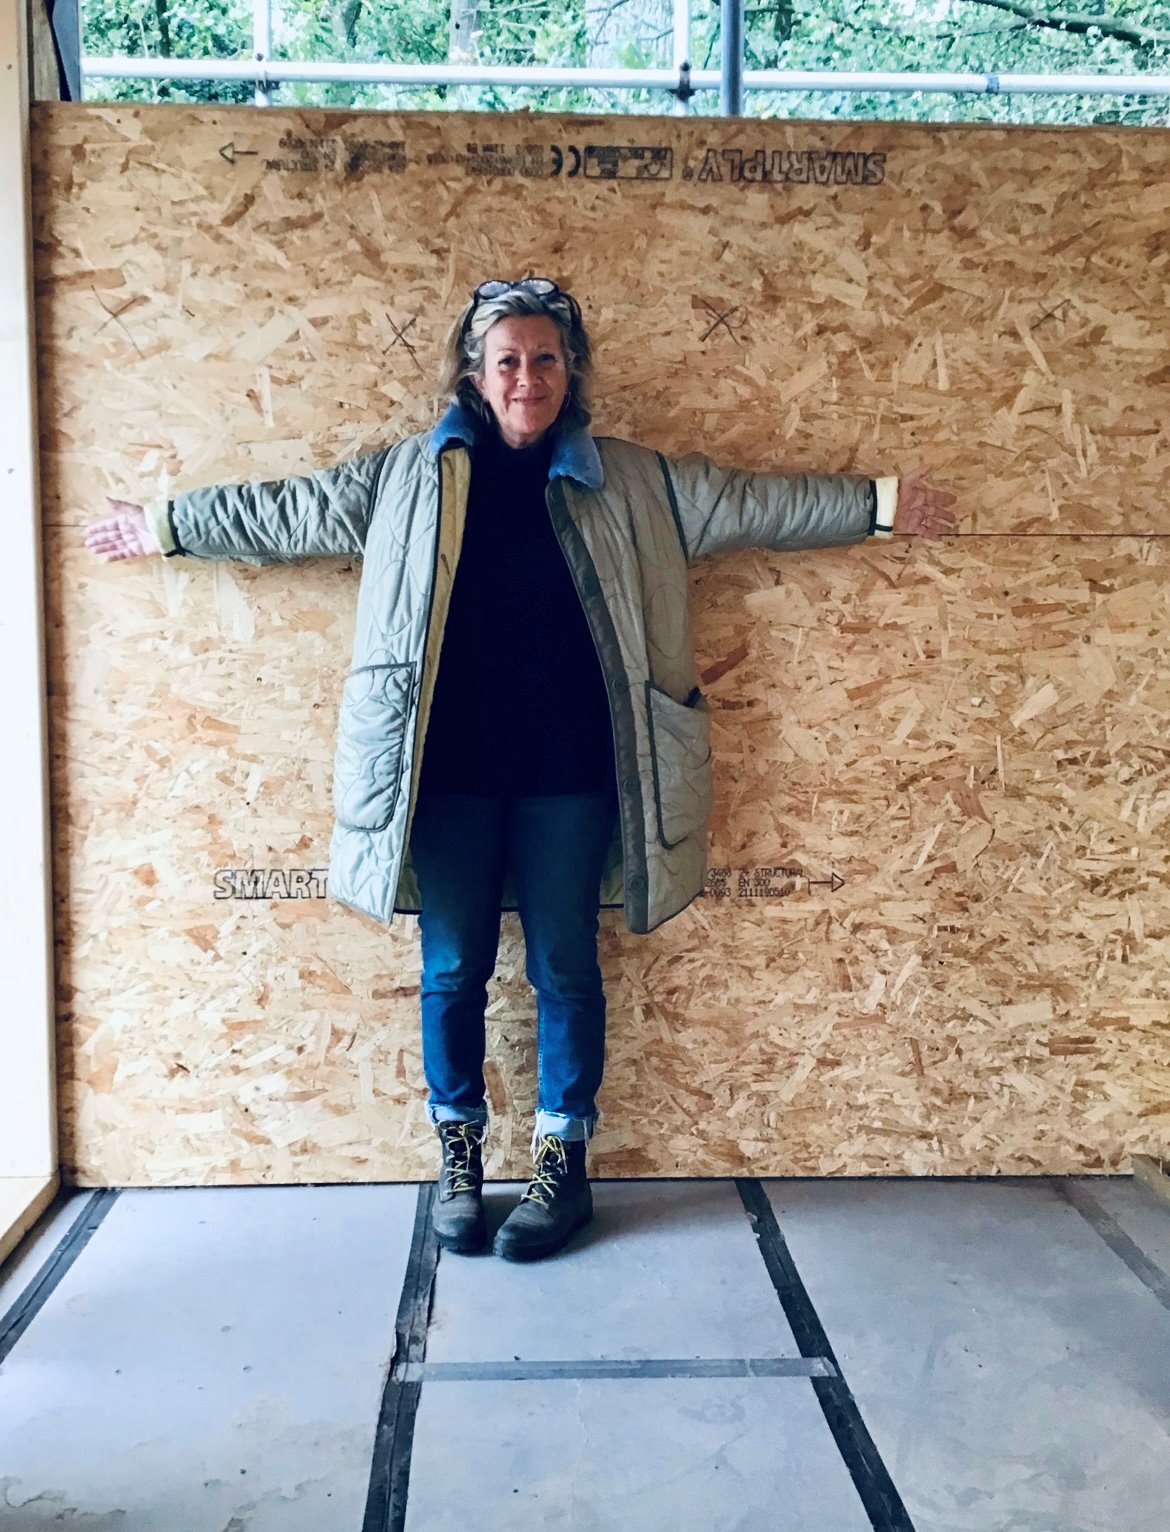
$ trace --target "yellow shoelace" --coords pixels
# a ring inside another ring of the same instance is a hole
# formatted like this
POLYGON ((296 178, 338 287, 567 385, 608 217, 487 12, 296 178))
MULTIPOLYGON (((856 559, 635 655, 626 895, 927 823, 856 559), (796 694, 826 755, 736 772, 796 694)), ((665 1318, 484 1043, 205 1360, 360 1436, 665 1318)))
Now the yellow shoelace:
POLYGON ((555 1136, 545 1136, 540 1141, 536 1153, 533 1178, 520 1201, 531 1200, 547 1208, 557 1191, 559 1178, 567 1175, 567 1150, 563 1141, 555 1136))
POLYGON ((444 1143, 452 1153, 448 1166, 449 1188, 452 1193, 474 1192, 479 1189, 477 1180, 472 1171, 471 1164, 472 1150, 481 1143, 477 1125, 469 1121, 445 1126, 443 1130, 444 1143))

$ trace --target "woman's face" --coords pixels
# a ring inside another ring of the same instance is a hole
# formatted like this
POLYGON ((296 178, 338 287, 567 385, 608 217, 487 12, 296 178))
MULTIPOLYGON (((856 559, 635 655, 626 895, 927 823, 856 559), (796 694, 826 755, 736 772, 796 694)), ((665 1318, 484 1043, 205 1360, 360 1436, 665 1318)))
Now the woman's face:
POLYGON ((546 315, 510 316, 496 322, 486 334, 484 376, 473 381, 493 413, 505 444, 514 448, 529 446, 539 441, 557 419, 568 390, 568 375, 558 325, 546 315))

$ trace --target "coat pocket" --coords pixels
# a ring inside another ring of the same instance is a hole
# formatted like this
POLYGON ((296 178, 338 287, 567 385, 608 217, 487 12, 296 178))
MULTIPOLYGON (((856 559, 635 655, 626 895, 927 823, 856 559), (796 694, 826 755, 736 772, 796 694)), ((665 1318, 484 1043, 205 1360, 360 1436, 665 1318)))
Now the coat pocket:
POLYGON ((333 783, 334 810, 338 821, 349 828, 379 832, 390 823, 398 800, 406 734, 410 719, 415 665, 411 663, 362 667, 350 673, 343 688, 333 783))
POLYGON ((696 692, 693 704, 680 703, 648 681, 646 685, 652 768, 660 844, 669 849, 705 827, 711 809, 710 740, 707 701, 696 692))

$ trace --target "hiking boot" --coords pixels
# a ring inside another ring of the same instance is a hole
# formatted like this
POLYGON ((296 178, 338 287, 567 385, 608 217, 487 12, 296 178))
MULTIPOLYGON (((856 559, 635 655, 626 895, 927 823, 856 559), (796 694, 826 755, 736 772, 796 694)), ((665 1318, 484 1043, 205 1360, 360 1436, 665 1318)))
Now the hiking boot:
POLYGON ((593 1212, 592 1197, 585 1166, 586 1145, 584 1140, 568 1141, 551 1134, 536 1139, 533 1178, 518 1204, 497 1232, 493 1248, 496 1255, 512 1261, 536 1260, 552 1254, 564 1246, 572 1235, 590 1220, 593 1212))
POLYGON ((457 1253, 472 1253, 482 1250, 487 1242, 487 1229, 482 1198, 482 1146, 485 1130, 482 1124, 466 1121, 444 1121, 436 1125, 442 1148, 442 1165, 432 1211, 432 1221, 439 1246, 457 1253))

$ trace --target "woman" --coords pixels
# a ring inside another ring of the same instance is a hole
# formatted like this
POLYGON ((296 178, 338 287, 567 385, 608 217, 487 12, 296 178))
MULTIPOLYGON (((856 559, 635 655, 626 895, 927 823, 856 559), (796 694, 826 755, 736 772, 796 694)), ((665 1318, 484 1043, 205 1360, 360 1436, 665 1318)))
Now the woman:
POLYGON ((954 531, 951 497, 910 479, 751 474, 720 469, 699 455, 672 460, 631 443, 589 435, 590 346, 575 299, 546 278, 481 283, 452 331, 442 383, 452 402, 435 429, 329 470, 267 484, 213 486, 146 509, 111 500, 117 513, 87 529, 88 546, 108 560, 151 552, 269 562, 328 554, 363 557, 353 664, 343 691, 335 772, 329 894, 387 924, 396 910, 420 912, 423 963, 421 997, 424 1066, 442 1159, 433 1223, 442 1246, 462 1252, 483 1249, 484 1013, 503 907, 518 907, 538 1010, 538 1098, 531 1183, 495 1238, 495 1253, 515 1261, 549 1256, 592 1216, 584 1149, 595 1128, 604 1056, 605 1005, 596 946, 599 905, 622 902, 629 929, 646 933, 682 909, 703 889, 710 779, 707 707, 698 686, 687 608, 687 563, 710 552, 752 546, 783 550, 851 543, 896 532, 935 535, 954 531))

